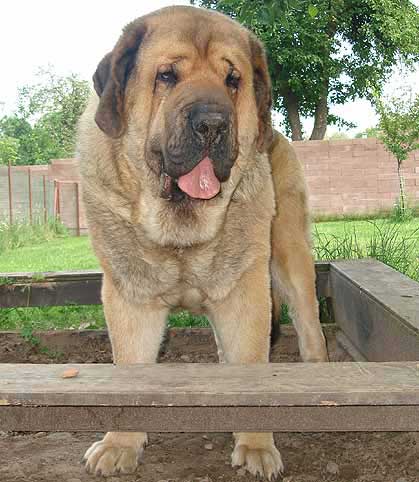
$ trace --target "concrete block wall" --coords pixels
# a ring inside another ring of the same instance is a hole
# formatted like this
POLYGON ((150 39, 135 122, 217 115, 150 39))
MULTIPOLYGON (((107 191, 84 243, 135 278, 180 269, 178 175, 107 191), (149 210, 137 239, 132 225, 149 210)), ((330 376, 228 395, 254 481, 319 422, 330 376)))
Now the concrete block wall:
MULTIPOLYGON (((304 168, 310 199, 311 211, 318 215, 336 215, 372 213, 379 211, 392 209, 399 195, 399 188, 396 161, 376 139, 360 139, 324 141, 308 141, 294 142, 293 145, 304 168)), ((42 176, 47 176, 47 191, 48 213, 53 216, 58 209, 62 222, 74 233, 87 234, 87 227, 81 201, 80 187, 76 188, 79 181, 78 162, 74 159, 53 160, 49 166, 30 166, 31 173, 34 211, 42 206, 42 176), (79 203, 79 223, 77 223, 77 199, 79 203), (59 192, 59 206, 56 200, 57 188, 59 192)), ((25 218, 28 214, 28 166, 12 167, 13 200, 14 212, 25 218)), ((419 151, 414 151, 403 164, 406 191, 410 204, 419 205, 419 151)), ((7 219, 8 207, 8 191, 7 166, 0 168, 0 219, 7 219)))
MULTIPOLYGON (((391 210, 399 196, 399 183, 397 173, 397 163, 394 157, 388 153, 383 144, 375 138, 363 139, 340 140, 326 141, 304 141, 292 143, 304 167, 310 198, 311 209, 314 214, 335 215, 373 213, 382 210, 391 210)), ((409 202, 413 205, 419 204, 419 150, 412 153, 403 164, 403 170, 406 190, 409 202)))

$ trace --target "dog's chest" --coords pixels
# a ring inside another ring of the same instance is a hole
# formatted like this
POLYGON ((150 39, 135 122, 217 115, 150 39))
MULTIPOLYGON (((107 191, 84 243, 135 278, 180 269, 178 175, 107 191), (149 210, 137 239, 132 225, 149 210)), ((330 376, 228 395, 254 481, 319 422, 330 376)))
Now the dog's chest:
MULTIPOLYGON (((162 283, 161 287, 164 292, 162 299, 173 308, 186 309, 198 313, 205 311, 206 303, 225 298, 234 286, 247 266, 243 252, 230 257, 224 255, 221 249, 208 246, 206 248, 193 250, 185 249, 178 250, 172 262, 176 269, 176 278, 168 279, 166 284, 162 283)), ((161 280, 167 277, 167 272, 161 270, 161 280)))
POLYGON ((168 305, 171 310, 187 310, 195 314, 200 314, 204 311, 205 301, 207 297, 201 289, 189 286, 182 283, 178 285, 177 289, 171 289, 161 298, 164 303, 168 305))
POLYGON ((168 305, 170 309, 182 308, 194 311, 205 311, 205 305, 225 298, 252 263, 256 253, 260 254, 260 247, 255 251, 248 225, 241 217, 238 221, 231 222, 212 241, 193 246, 172 248, 150 243, 141 229, 135 232, 125 231, 119 233, 117 250, 112 250, 113 267, 128 295, 142 303, 147 303, 159 300, 168 305))
POLYGON ((211 282, 214 276, 212 267, 215 254, 209 250, 203 253, 199 252, 190 253, 188 250, 178 249, 171 260, 172 272, 172 277, 167 277, 167 270, 163 269, 158 269, 158 277, 161 282, 160 288, 164 291, 162 298, 172 307, 186 309, 193 311, 200 311, 205 301, 211 293, 211 282))

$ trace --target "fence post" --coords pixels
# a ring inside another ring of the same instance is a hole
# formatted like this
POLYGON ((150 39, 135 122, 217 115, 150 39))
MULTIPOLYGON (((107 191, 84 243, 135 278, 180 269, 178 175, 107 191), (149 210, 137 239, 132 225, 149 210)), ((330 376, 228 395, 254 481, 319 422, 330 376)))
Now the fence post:
POLYGON ((60 196, 60 182, 58 181, 56 181, 57 189, 57 216, 60 221, 61 218, 61 213, 60 196))
POLYGON ((57 215, 57 191, 56 180, 54 180, 54 194, 53 211, 53 215, 55 219, 57 215))
POLYGON ((57 219, 61 218, 60 217, 60 208, 59 189, 59 181, 55 180, 54 181, 54 217, 57 219))
POLYGON ((8 184, 9 204, 9 221, 11 225, 13 222, 13 213, 12 194, 12 188, 11 169, 11 162, 9 158, 8 165, 8 184))
POLYGON ((80 207, 79 190, 79 186, 78 182, 75 182, 76 198, 76 225, 77 235, 79 238, 80 234, 80 207))
POLYGON ((31 169, 29 165, 27 170, 28 176, 28 191, 29 209, 29 216, 30 224, 32 224, 32 197, 31 178, 31 169))
POLYGON ((47 208, 46 189, 46 177, 44 173, 43 178, 43 196, 44 214, 44 223, 47 224, 47 208))

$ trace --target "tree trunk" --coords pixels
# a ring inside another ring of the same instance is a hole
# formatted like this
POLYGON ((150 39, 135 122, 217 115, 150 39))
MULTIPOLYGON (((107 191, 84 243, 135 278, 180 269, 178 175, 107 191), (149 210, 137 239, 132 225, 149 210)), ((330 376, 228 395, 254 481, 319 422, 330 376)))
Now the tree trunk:
MULTIPOLYGON (((329 80, 330 71, 329 73, 326 69, 323 73, 323 79, 322 90, 319 98, 316 104, 314 118, 315 116, 314 126, 309 140, 323 140, 326 134, 328 123, 328 115, 329 111, 328 106, 329 80)), ((339 18, 339 14, 337 9, 338 5, 338 2, 333 2, 329 0, 328 13, 329 18, 325 33, 326 33, 329 41, 324 43, 325 55, 325 59, 331 56, 331 46, 337 30, 337 23, 336 18, 339 18)))
POLYGON ((406 216, 406 202, 405 195, 404 180, 402 170, 402 162, 398 160, 398 167, 399 189, 399 211, 402 219, 406 216))
POLYGON ((287 114, 287 119, 291 128, 292 138, 293 141, 298 141, 303 140, 303 131, 299 111, 298 100, 294 93, 287 87, 284 87, 281 92, 284 100, 284 104, 287 114))
POLYGON ((327 101, 328 93, 328 85, 326 84, 323 92, 316 105, 315 112, 315 120, 313 129, 309 140, 323 140, 325 136, 327 129, 328 124, 327 120, 328 114, 328 105, 327 101))

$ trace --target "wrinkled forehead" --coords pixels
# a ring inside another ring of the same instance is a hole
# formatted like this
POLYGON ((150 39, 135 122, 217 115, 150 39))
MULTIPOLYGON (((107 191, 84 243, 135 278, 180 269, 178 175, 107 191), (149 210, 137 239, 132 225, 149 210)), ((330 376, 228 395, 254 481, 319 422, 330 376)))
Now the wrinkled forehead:
POLYGON ((250 49, 247 31, 239 25, 221 15, 210 15, 178 15, 171 17, 151 18, 147 24, 147 35, 143 46, 147 51, 147 55, 153 58, 157 63, 170 63, 184 58, 192 60, 197 58, 204 59, 216 56, 224 56, 235 65, 248 65, 250 61, 250 49))

